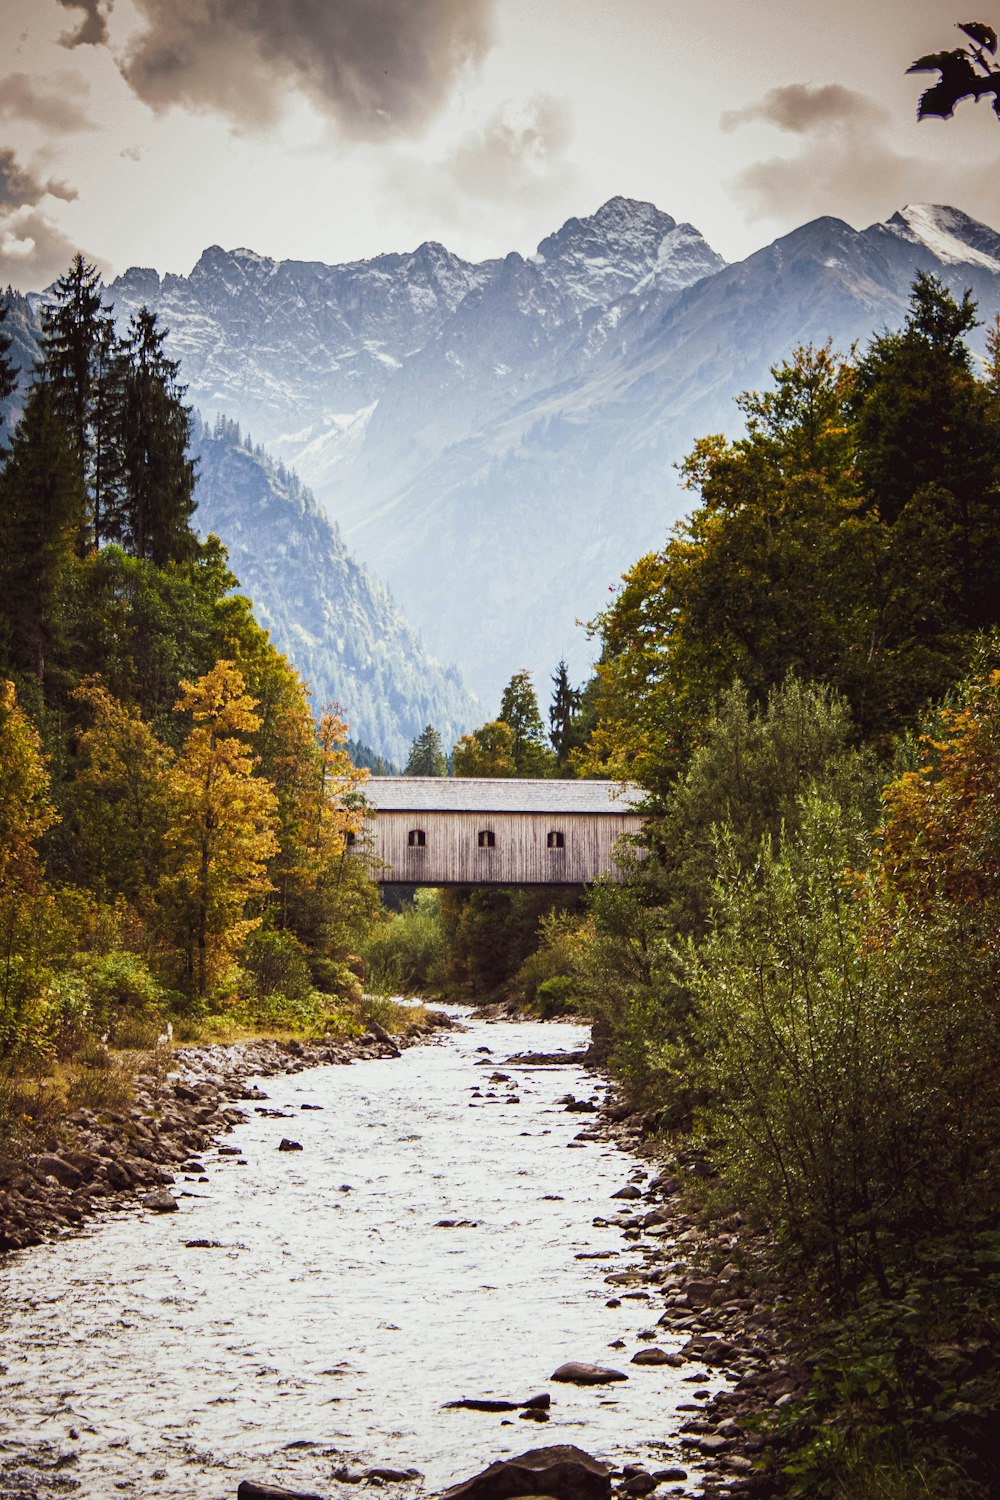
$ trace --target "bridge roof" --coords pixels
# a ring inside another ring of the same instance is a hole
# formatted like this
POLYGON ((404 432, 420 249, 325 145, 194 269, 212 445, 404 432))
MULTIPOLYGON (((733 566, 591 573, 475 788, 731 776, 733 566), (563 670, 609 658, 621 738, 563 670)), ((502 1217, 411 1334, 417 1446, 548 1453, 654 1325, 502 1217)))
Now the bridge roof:
POLYGON ((377 811, 514 813, 559 814, 633 814, 646 794, 638 786, 613 781, 498 778, 397 777, 370 777, 364 784, 365 800, 377 811))

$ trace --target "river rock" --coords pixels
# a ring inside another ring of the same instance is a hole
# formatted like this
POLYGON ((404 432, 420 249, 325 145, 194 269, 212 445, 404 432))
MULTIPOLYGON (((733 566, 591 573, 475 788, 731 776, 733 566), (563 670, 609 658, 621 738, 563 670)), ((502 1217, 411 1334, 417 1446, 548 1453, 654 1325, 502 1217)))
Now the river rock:
POLYGON ((287 1138, 282 1138, 277 1148, 281 1152, 286 1152, 299 1151, 303 1150, 301 1143, 287 1138))
POLYGON ((611 1495, 610 1472, 607 1467, 574 1445, 565 1444, 534 1449, 511 1459, 499 1460, 477 1475, 444 1491, 442 1500, 510 1500, 514 1497, 548 1496, 555 1500, 608 1500, 611 1495))
POLYGON ((237 1500, 322 1500, 324 1498, 312 1492, 293 1491, 286 1488, 261 1484, 248 1480, 240 1482, 237 1492, 237 1500))
POLYGON ((154 1211, 164 1213, 177 1211, 179 1207, 177 1200, 166 1188, 160 1188, 140 1196, 140 1201, 143 1206, 154 1211))
POLYGON ((678 1367, 684 1363, 683 1358, 679 1355, 673 1355, 658 1347, 651 1347, 637 1352, 631 1359, 631 1363, 642 1366, 657 1366, 670 1365, 678 1367))
POLYGON ((587 1386, 607 1384, 628 1379, 624 1372, 581 1362, 567 1362, 556 1369, 551 1377, 554 1381, 587 1386))
POLYGON ((77 1168, 57 1155, 53 1154, 48 1154, 37 1157, 36 1167, 42 1174, 52 1177, 63 1186, 72 1189, 78 1187, 82 1180, 82 1174, 77 1168))
POLYGON ((379 1042, 391 1049, 394 1056, 400 1056, 399 1049, 394 1040, 382 1025, 376 1021, 368 1021, 367 1032, 379 1042))
POLYGON ((642 1471, 628 1477, 621 1487, 623 1493, 629 1496, 641 1498, 649 1495, 658 1487, 659 1481, 650 1473, 642 1471))

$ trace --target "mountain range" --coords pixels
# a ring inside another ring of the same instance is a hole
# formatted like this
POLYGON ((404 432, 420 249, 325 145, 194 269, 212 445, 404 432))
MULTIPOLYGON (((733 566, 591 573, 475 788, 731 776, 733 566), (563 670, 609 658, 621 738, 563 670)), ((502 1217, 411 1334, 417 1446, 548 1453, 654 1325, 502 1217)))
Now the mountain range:
POLYGON ((221 414, 249 427, 270 452, 302 475, 355 550, 387 584, 436 657, 454 661, 488 706, 514 670, 528 666, 542 690, 560 655, 580 677, 589 661, 588 641, 575 622, 597 612, 629 562, 660 541, 687 503, 673 467, 700 434, 740 430, 735 395, 768 382, 770 367, 801 343, 831 341, 842 350, 902 321, 915 271, 933 271, 958 292, 971 287, 985 319, 1000 311, 1000 234, 955 209, 917 205, 859 232, 833 217, 815 220, 736 264, 727 265, 696 230, 649 204, 616 197, 588 218, 572 219, 540 243, 535 254, 470 263, 435 243, 346 265, 271 260, 248 250, 207 249, 188 278, 132 268, 107 288, 121 318, 144 302, 159 311, 194 402, 209 419, 221 414))

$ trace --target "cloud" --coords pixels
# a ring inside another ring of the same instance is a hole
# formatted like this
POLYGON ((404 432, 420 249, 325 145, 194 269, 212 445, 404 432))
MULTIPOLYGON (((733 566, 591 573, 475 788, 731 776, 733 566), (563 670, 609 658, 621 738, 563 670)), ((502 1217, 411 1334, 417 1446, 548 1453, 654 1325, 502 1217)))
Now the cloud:
POLYGON ((30 169, 21 166, 12 150, 0 148, 0 213, 35 205, 45 196, 51 196, 66 201, 73 201, 78 196, 75 190, 62 183, 55 181, 42 182, 30 169))
POLYGON ((723 113, 720 122, 722 130, 730 132, 745 123, 760 122, 770 123, 787 132, 804 135, 832 128, 852 130, 864 124, 889 122, 889 112, 860 93, 837 84, 816 85, 796 84, 773 89, 760 101, 744 108, 723 113))
POLYGON ((60 182, 42 180, 32 170, 21 165, 11 150, 0 148, 0 283, 10 283, 22 290, 39 290, 46 286, 66 268, 77 248, 38 205, 47 196, 70 202, 78 196, 73 189, 60 182))
POLYGON ((82 105, 90 93, 85 81, 76 73, 65 71, 47 78, 31 77, 21 71, 0 79, 0 119, 30 121, 56 132, 71 132, 96 129, 82 105))
MULTIPOLYGON (((722 128, 730 131, 751 123, 768 123, 796 139, 799 147, 793 155, 768 157, 745 168, 730 184, 735 196, 744 204, 748 219, 774 218, 799 224, 810 215, 836 214, 855 222, 880 218, 908 201, 924 201, 933 195, 933 185, 941 175, 919 159, 901 154, 891 142, 892 115, 862 94, 835 84, 821 85, 796 84, 771 90, 759 102, 721 117, 722 128)), ((947 202, 956 184, 953 173, 950 186, 941 185, 947 202)))
POLYGON ((120 158, 131 160, 137 162, 141 160, 144 154, 143 148, 136 144, 132 144, 122 148, 119 153, 120 158))
POLYGON ((457 189, 478 198, 493 201, 536 199, 550 190, 553 177, 562 175, 565 169, 565 153, 573 138, 572 112, 567 102, 547 94, 536 95, 518 110, 507 104, 495 112, 480 130, 459 144, 443 161, 443 171, 457 189))
POLYGON ((569 200, 577 186, 577 173, 568 156, 573 137, 573 116, 567 101, 540 93, 521 103, 505 102, 476 130, 435 161, 422 160, 409 152, 395 158, 383 169, 383 188, 393 202, 409 205, 425 223, 428 217, 461 229, 482 228, 487 215, 492 222, 498 209, 503 212, 509 236, 514 238, 540 204, 549 205, 555 213, 560 203, 569 200))
MULTIPOLYGON (((124 77, 141 100, 159 112, 175 105, 223 114, 239 127, 264 127, 277 121, 290 95, 302 94, 356 140, 379 141, 419 128, 434 116, 462 71, 481 60, 491 44, 494 0, 133 0, 144 25, 117 60, 124 77)), ((103 22, 99 0, 60 0, 63 4, 76 3, 103 22)))
POLYGON ((83 12, 78 31, 64 33, 60 39, 61 45, 70 49, 83 45, 104 45, 108 39, 108 31, 107 18, 112 8, 113 0, 57 0, 65 10, 78 10, 83 12))

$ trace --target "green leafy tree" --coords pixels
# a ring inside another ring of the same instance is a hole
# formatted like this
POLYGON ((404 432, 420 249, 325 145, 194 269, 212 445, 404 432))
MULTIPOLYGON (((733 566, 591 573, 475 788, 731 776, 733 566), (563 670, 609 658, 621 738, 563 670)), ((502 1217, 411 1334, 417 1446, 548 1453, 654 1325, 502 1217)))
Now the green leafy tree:
POLYGON ((407 762, 402 774, 412 776, 431 776, 439 777, 447 775, 447 761, 438 731, 430 723, 412 742, 407 762))
POLYGON ((506 721, 490 721, 471 733, 460 738, 452 751, 455 777, 511 778, 517 775, 518 771, 514 756, 514 732, 506 721))
POLYGON ((165 776, 171 757, 134 706, 127 706, 112 696, 97 677, 86 678, 71 696, 87 710, 88 722, 77 739, 78 770, 69 792, 74 825, 75 875, 103 898, 120 895, 148 913, 162 868, 167 816, 165 776))
POLYGON ((950 118, 959 102, 970 98, 975 100, 992 95, 994 112, 1000 113, 1000 73, 995 64, 998 41, 996 31, 984 22, 955 23, 968 40, 964 46, 923 56, 915 61, 907 71, 911 73, 935 72, 939 74, 937 82, 925 90, 918 103, 917 115, 919 120, 930 118, 950 118))
POLYGON ((688 484, 700 491, 701 503, 676 529, 662 552, 645 556, 626 574, 620 594, 596 624, 602 635, 598 718, 584 762, 584 769, 632 776, 660 795, 681 774, 725 686, 739 678, 756 703, 790 671, 807 680, 827 682, 845 695, 859 734, 881 741, 918 718, 925 705, 959 679, 973 651, 976 630, 1000 620, 996 578, 1000 569, 1000 449, 997 442, 998 398, 972 374, 964 337, 975 314, 967 298, 958 303, 930 277, 915 283, 909 322, 900 333, 878 338, 856 366, 824 350, 805 349, 774 370, 774 389, 741 397, 748 435, 732 444, 717 436, 701 440, 684 466, 688 484))
POLYGON ((836 1296, 872 1275, 886 1294, 891 1289, 882 1243, 891 1224, 901 1228, 912 1202, 908 1195, 931 1143, 914 1105, 919 1084, 905 988, 861 939, 864 910, 845 872, 857 863, 863 834, 835 804, 814 796, 804 804, 798 840, 785 840, 780 853, 769 839, 762 844, 757 869, 746 871, 723 853, 711 934, 690 956, 688 972, 701 1033, 707 1124, 718 1144, 717 1157, 742 1204, 771 1228, 777 1225, 836 1296))

